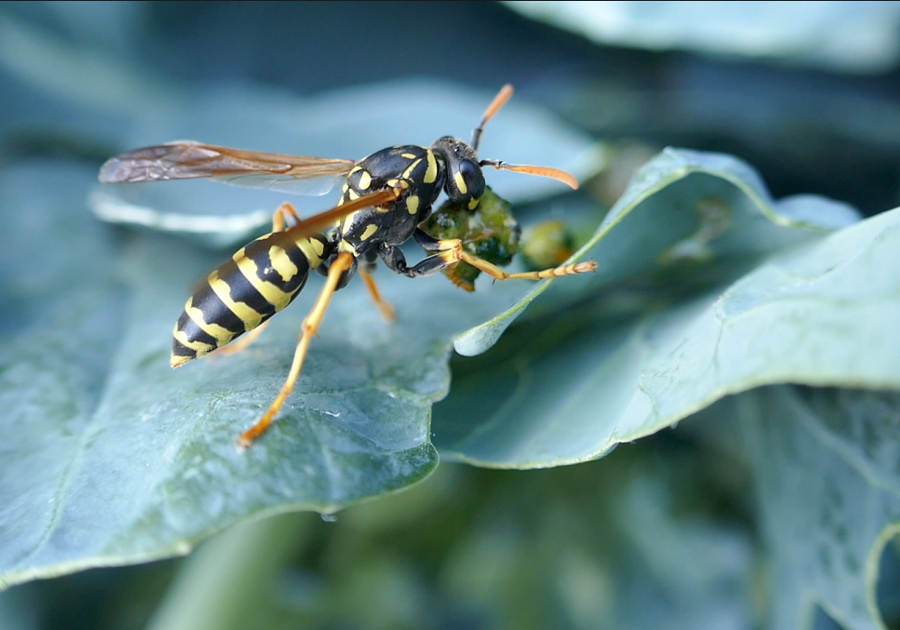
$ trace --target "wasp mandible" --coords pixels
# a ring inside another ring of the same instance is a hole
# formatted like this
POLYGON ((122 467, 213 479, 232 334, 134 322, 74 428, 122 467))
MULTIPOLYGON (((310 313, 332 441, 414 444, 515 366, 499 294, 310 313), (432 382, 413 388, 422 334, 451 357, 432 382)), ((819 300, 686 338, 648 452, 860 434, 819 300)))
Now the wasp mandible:
POLYGON ((433 204, 443 190, 454 203, 464 204, 474 212, 485 190, 484 166, 554 178, 577 189, 577 181, 569 174, 556 168, 511 164, 498 160, 478 160, 477 151, 484 126, 513 95, 512 86, 504 86, 488 107, 469 144, 448 135, 437 140, 430 148, 410 145, 388 147, 357 161, 273 154, 182 141, 132 150, 110 159, 101 168, 99 178, 104 184, 208 178, 234 184, 301 194, 320 194, 341 179, 344 187, 337 206, 302 222, 289 202, 282 204, 273 216, 273 231, 247 244, 212 272, 190 298, 175 326, 170 364, 176 367, 230 343, 245 332, 254 331, 232 347, 244 347, 260 333, 262 324, 296 298, 313 268, 327 277, 313 308, 304 321, 289 373, 281 390, 262 417, 238 438, 244 447, 265 432, 295 386, 311 339, 316 333, 332 297, 358 270, 374 302, 389 320, 393 315, 391 305, 381 297, 371 273, 379 259, 396 273, 412 277, 430 275, 464 261, 498 280, 517 279, 536 280, 591 271, 597 267, 593 261, 565 265, 541 271, 509 274, 489 262, 465 252, 459 239, 435 239, 418 227, 431 213, 433 204), (399 247, 413 237, 429 255, 411 266, 399 247))

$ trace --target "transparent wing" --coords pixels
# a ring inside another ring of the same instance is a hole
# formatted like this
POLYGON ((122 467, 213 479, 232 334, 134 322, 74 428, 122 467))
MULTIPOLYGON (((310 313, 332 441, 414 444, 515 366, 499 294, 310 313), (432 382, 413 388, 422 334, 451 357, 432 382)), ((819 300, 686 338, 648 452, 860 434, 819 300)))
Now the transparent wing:
POLYGON ((183 141, 137 149, 121 154, 109 160, 101 168, 99 178, 102 183, 146 182, 201 178, 215 179, 229 184, 267 189, 299 195, 319 195, 327 193, 338 179, 346 176, 356 163, 350 160, 297 156, 245 150, 183 141))

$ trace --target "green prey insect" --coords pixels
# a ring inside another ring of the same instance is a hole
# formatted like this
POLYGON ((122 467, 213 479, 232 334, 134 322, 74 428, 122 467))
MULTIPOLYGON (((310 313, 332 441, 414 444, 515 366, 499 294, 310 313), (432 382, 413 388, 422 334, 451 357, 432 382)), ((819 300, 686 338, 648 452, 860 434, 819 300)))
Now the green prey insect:
MULTIPOLYGON (((467 206, 448 199, 437 208, 418 227, 432 237, 440 240, 459 239, 465 252, 501 267, 509 264, 520 249, 521 229, 511 210, 511 204, 495 194, 487 185, 475 212, 469 210, 467 206)), ((475 281, 482 271, 464 261, 443 269, 443 273, 454 285, 470 292, 475 290, 475 281)))
POLYGON ((498 160, 479 160, 476 153, 484 126, 513 94, 509 84, 500 91, 486 111, 469 144, 449 136, 438 139, 430 148, 410 145, 388 147, 358 161, 273 154, 188 142, 177 142, 132 150, 110 159, 101 168, 99 178, 104 183, 148 182, 208 177, 231 184, 264 188, 298 194, 322 194, 343 179, 343 191, 337 206, 302 222, 289 202, 282 204, 273 216, 273 231, 238 250, 231 258, 212 272, 189 299, 175 326, 170 364, 175 368, 230 343, 245 332, 252 332, 226 350, 245 348, 259 335, 267 319, 287 306, 300 292, 313 268, 327 278, 312 311, 306 316, 286 381, 263 416, 238 438, 244 448, 265 432, 292 391, 301 372, 311 338, 316 334, 335 291, 344 287, 358 270, 381 313, 390 321, 394 309, 381 296, 371 274, 379 259, 396 273, 410 277, 426 276, 465 263, 497 280, 518 279, 536 280, 593 271, 597 265, 592 261, 559 266, 539 271, 509 274, 493 264, 466 251, 459 238, 434 238, 418 226, 432 214, 432 206, 442 191, 455 203, 475 212, 486 189, 483 166, 555 178, 577 189, 577 181, 565 171, 548 167, 509 164, 498 160), (399 246, 413 238, 429 255, 416 264, 409 264, 399 246))

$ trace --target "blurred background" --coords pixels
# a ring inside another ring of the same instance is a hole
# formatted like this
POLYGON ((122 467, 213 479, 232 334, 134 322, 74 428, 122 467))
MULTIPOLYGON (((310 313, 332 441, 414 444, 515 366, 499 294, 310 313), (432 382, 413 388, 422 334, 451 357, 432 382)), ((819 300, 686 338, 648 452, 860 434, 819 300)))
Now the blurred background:
MULTIPOLYGON (((236 121, 244 108, 323 96, 359 109, 383 107, 370 88, 384 84, 402 100, 405 90, 436 85, 490 96, 505 83, 516 85, 517 99, 542 107, 602 154, 586 192, 608 208, 622 191, 634 169, 666 145, 736 154, 758 169, 775 197, 811 192, 850 203, 868 216, 897 206, 900 193, 900 4, 892 2, 714 3, 672 2, 331 2, 327 3, 243 2, 8 2, 0 6, 0 170, 34 162, 73 162, 98 167, 108 156, 140 144, 174 139, 160 128, 205 140, 264 150, 306 151, 259 145, 255 128, 225 129, 221 139, 200 134, 208 111, 231 107, 236 121)), ((132 567, 100 569, 18 586, 0 594, 0 629, 63 628, 753 628, 765 626, 767 585, 747 474, 733 457, 733 425, 698 420, 622 448, 600 461, 546 471, 494 471, 444 463, 430 479, 403 494, 349 509, 328 520, 316 514, 287 515, 230 530, 189 557, 132 567)), ((334 146, 307 152, 356 160, 355 146, 382 147, 383 124, 367 138, 364 124, 346 139, 338 127, 322 131, 334 146)), ((887 586, 877 596, 888 625, 900 628, 900 597, 887 586)), ((810 622, 817 628, 840 627, 819 609, 810 622)), ((897 576, 896 560, 886 559, 885 572, 897 576)), ((450 116, 451 112, 418 112, 424 118, 450 116)), ((397 134, 407 132, 406 120, 396 120, 397 134)))

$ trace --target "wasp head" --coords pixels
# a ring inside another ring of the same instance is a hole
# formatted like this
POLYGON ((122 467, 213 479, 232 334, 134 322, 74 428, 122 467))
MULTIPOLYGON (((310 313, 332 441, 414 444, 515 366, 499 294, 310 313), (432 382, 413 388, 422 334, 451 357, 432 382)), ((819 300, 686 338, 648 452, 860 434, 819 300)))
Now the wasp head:
POLYGON ((470 209, 474 210, 485 191, 485 179, 475 151, 471 146, 460 140, 452 137, 447 136, 437 140, 431 148, 437 157, 444 162, 447 174, 443 188, 452 201, 466 205, 470 209))

